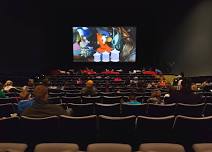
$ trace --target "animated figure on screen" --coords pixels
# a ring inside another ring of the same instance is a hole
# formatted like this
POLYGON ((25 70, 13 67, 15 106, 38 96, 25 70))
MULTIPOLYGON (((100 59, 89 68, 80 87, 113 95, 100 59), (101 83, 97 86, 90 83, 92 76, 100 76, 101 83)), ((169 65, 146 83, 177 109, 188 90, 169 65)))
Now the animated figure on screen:
POLYGON ((109 53, 114 49, 112 48, 107 44, 106 43, 107 39, 106 36, 100 35, 102 34, 97 33, 97 43, 99 44, 99 48, 98 46, 97 51, 100 53, 106 52, 105 51, 109 53))

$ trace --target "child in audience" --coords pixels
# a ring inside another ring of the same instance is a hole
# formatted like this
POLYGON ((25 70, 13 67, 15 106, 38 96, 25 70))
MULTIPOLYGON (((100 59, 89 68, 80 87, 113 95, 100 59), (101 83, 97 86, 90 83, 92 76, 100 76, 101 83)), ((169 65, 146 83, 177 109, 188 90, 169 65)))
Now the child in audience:
POLYGON ((160 104, 164 102, 161 100, 161 91, 160 90, 156 90, 152 92, 151 97, 146 101, 149 103, 160 104))
POLYGON ((139 102, 136 100, 136 96, 134 92, 131 92, 131 93, 128 98, 129 100, 128 104, 133 104, 134 105, 141 104, 141 102, 139 102))

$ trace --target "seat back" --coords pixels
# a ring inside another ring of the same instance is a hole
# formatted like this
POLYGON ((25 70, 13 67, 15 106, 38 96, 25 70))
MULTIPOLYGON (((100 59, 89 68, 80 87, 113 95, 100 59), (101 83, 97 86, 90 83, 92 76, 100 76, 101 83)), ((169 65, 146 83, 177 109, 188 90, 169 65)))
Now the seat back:
POLYGON ((93 115, 94 113, 94 105, 93 103, 79 104, 70 103, 66 105, 73 110, 73 116, 84 116, 93 115))
POLYGON ((62 97, 62 103, 73 103, 78 104, 82 103, 81 100, 81 96, 71 97, 64 97, 66 96, 62 97))
POLYGON ((35 146, 34 152, 78 152, 79 150, 79 148, 77 144, 67 143, 41 143, 43 144, 39 144, 35 146))
POLYGON ((185 145, 190 145, 191 147, 191 144, 203 142, 212 142, 212 136, 211 138, 212 130, 212 116, 206 117, 198 117, 200 118, 194 117, 179 116, 181 115, 177 116, 174 125, 174 129, 176 141, 185 145))
POLYGON ((20 124, 19 117, 10 117, 6 118, 0 118, 0 131, 1 129, 0 137, 0 141, 3 142, 20 142, 21 138, 20 140, 20 124))
POLYGON ((145 144, 141 144, 139 147, 139 151, 148 152, 185 152, 185 150, 183 146, 178 144, 161 143, 160 143, 149 143, 145 144))
POLYGON ((59 97, 49 97, 48 100, 49 103, 52 104, 61 104, 62 102, 61 103, 61 98, 59 97))
POLYGON ((122 143, 120 142, 126 143, 130 143, 132 142, 134 138, 135 124, 136 117, 135 116, 121 117, 112 117, 101 115, 99 117, 99 126, 100 138, 100 142, 117 142, 122 143))
POLYGON ((137 125, 136 129, 137 141, 141 143, 142 142, 171 142, 173 139, 173 126, 175 118, 173 114, 172 116, 160 117, 152 117, 138 116, 137 119, 137 125))
POLYGON ((207 103, 203 112, 204 116, 212 116, 212 103, 207 103))
POLYGON ((148 107, 148 116, 153 117, 158 117, 156 116, 163 117, 173 115, 175 115, 176 104, 174 103, 172 104, 149 104, 148 107))
POLYGON ((132 150, 131 146, 127 144, 123 144, 111 143, 98 143, 96 144, 92 144, 88 145, 87 150, 87 152, 131 152, 132 150))
POLYGON ((92 116, 75 117, 65 116, 61 116, 61 121, 60 119, 61 125, 60 132, 61 142, 72 142, 76 143, 80 145, 81 148, 82 146, 84 151, 86 147, 86 146, 91 143, 95 142, 97 137, 97 119, 96 115, 90 115, 92 116))
POLYGON ((137 116, 141 115, 142 116, 146 116, 147 105, 146 103, 138 105, 138 104, 133 105, 131 104, 126 103, 122 103, 121 108, 122 106, 122 115, 125 116, 135 115, 137 116))
POLYGON ((100 103, 101 101, 101 97, 100 96, 96 96, 92 97, 82 96, 82 103, 100 103))
POLYGON ((107 96, 103 96, 102 102, 106 104, 120 103, 121 101, 121 96, 113 96, 115 97, 107 96))
POLYGON ((95 111, 96 115, 100 115, 115 116, 120 116, 120 103, 109 104, 105 104, 97 103, 95 105, 95 111))
POLYGON ((32 118, 24 116, 22 116, 21 119, 21 130, 23 134, 24 139, 25 139, 24 141, 35 144, 43 142, 54 142, 58 141, 58 136, 59 124, 58 117, 56 116, 47 117, 43 118, 32 118))
POLYGON ((5 104, 0 104, 0 117, 10 117, 10 115, 16 113, 16 111, 12 103, 9 103, 5 104))
POLYGON ((35 146, 34 152, 78 152, 79 150, 79 148, 77 144, 67 143, 41 143, 43 144, 39 144, 35 146))
POLYGON ((28 146, 26 144, 16 143, 0 143, 0 151, 5 152, 11 152, 9 151, 14 152, 12 151, 17 152, 25 152, 25 150, 26 150, 28 146))
POLYGON ((181 115, 193 117, 201 117, 203 113, 203 108, 204 110, 205 105, 204 103, 198 104, 188 104, 178 103, 177 106, 176 113, 177 115, 181 115))

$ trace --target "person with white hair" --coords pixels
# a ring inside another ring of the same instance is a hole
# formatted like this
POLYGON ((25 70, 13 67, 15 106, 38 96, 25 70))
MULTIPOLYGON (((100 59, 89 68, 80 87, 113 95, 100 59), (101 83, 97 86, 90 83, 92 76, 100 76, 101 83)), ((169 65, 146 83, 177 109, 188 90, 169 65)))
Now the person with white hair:
POLYGON ((6 92, 8 92, 12 90, 17 89, 13 86, 13 82, 11 80, 7 80, 5 84, 4 85, 3 90, 6 92))

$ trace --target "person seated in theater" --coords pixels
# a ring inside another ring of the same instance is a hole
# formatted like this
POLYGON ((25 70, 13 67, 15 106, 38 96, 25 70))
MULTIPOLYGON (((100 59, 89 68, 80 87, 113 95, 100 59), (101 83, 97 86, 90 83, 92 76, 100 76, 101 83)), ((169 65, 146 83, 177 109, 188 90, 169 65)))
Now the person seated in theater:
POLYGON ((161 91, 159 90, 155 90, 151 93, 151 97, 146 101, 149 103, 158 104, 162 104, 163 102, 161 99, 161 91))
POLYGON ((37 118, 49 117, 50 116, 69 115, 63 108, 57 105, 51 104, 48 103, 48 88, 46 86, 42 85, 37 85, 39 86, 36 86, 33 93, 34 96, 34 100, 32 106, 24 110, 22 114, 20 115, 25 116, 37 118))
POLYGON ((35 86, 34 81, 34 79, 28 79, 27 86, 27 87, 32 88, 36 87, 35 86))
POLYGON ((136 100, 136 93, 135 95, 134 91, 132 91, 129 96, 128 99, 130 100, 126 103, 130 104, 135 105, 143 104, 142 103, 136 100))
POLYGON ((43 85, 47 87, 51 86, 50 85, 50 80, 49 82, 48 78, 44 78, 46 79, 43 79, 42 84, 43 85))
POLYGON ((0 98, 6 98, 6 96, 3 90, 3 85, 4 84, 0 83, 0 98))
POLYGON ((114 82, 118 82, 122 81, 122 78, 120 76, 116 75, 116 76, 113 80, 114 82))
POLYGON ((88 80, 86 83, 86 85, 83 89, 82 87, 81 93, 82 95, 89 96, 93 96, 97 95, 97 90, 94 86, 94 82, 92 80, 88 80))
POLYGON ((24 88, 20 94, 19 93, 20 99, 20 101, 18 103, 18 112, 21 113, 27 108, 31 107, 33 102, 32 98, 31 100, 31 95, 28 91, 26 87, 25 90, 24 88))
POLYGON ((5 84, 4 85, 3 90, 6 92, 12 92, 17 90, 16 87, 13 86, 13 82, 11 80, 7 80, 5 84))
POLYGON ((190 104, 195 104, 202 103, 202 99, 201 98, 198 94, 194 94, 192 90, 192 84, 191 79, 187 78, 183 78, 182 81, 181 85, 181 89, 178 91, 172 91, 170 94, 170 96, 167 101, 169 103, 177 102, 181 103, 190 104))

